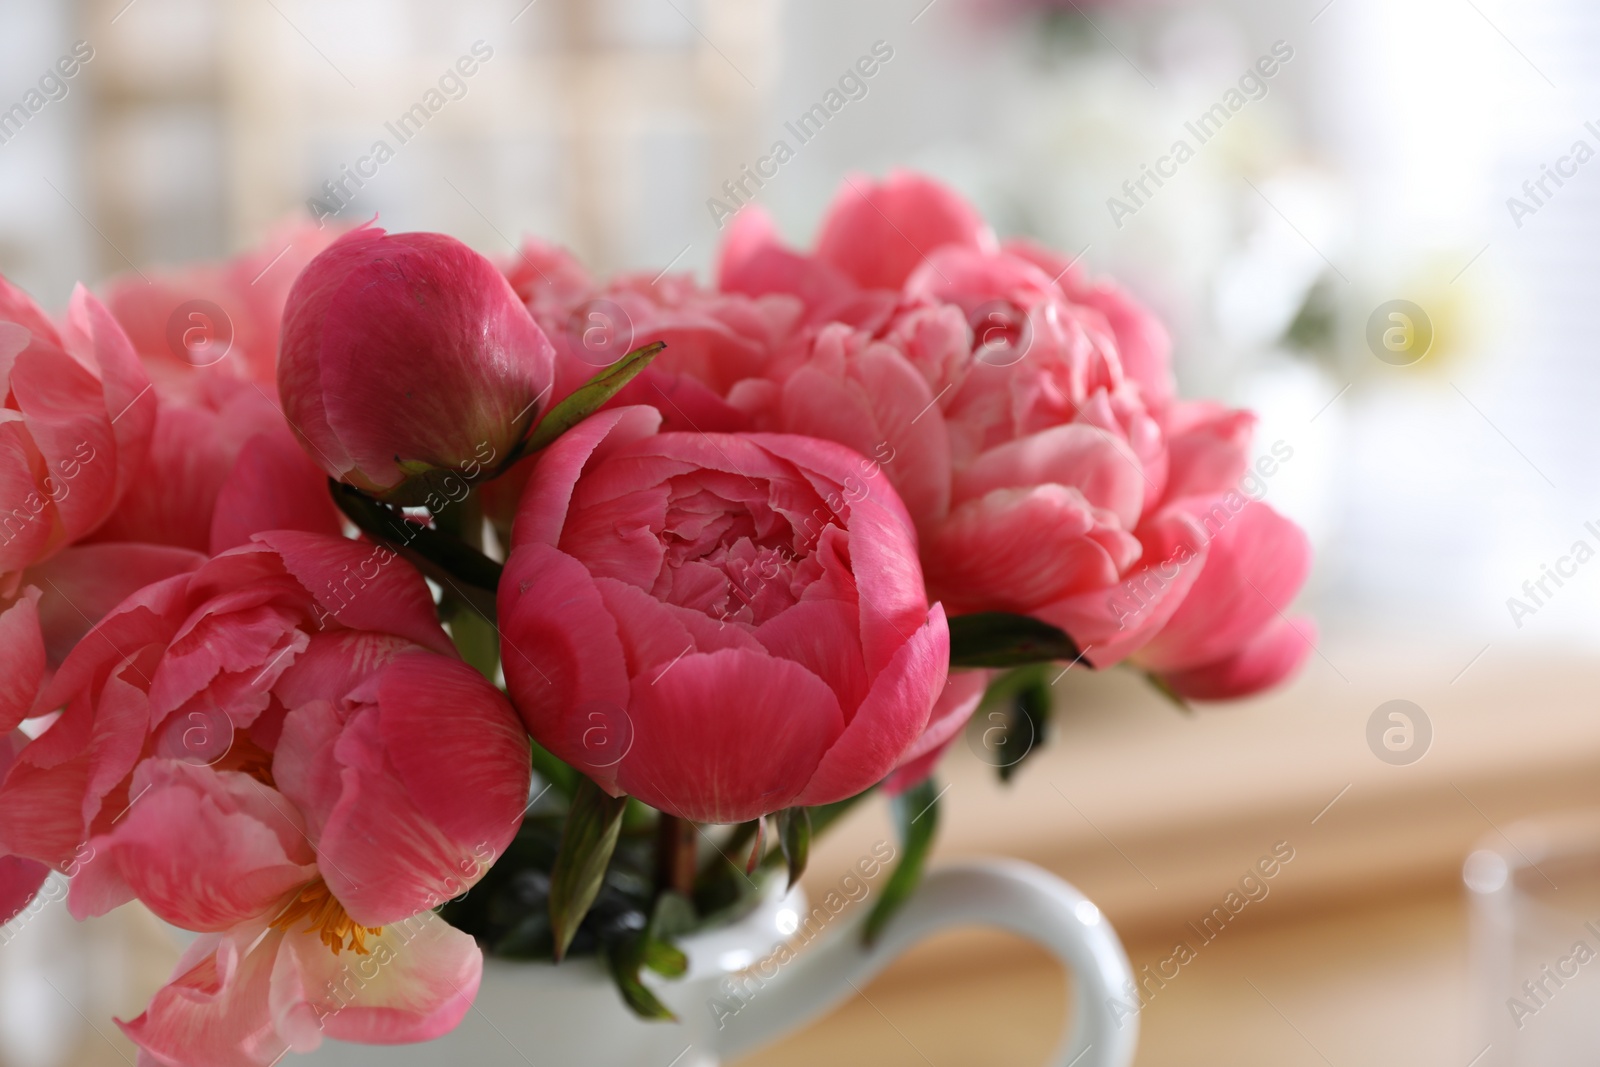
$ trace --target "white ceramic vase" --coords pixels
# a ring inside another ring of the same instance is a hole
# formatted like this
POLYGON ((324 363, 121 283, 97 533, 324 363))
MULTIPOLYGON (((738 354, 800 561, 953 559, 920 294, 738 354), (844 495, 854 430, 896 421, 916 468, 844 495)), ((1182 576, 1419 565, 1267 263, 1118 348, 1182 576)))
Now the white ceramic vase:
POLYGON ((1050 1062, 1057 1067, 1124 1067, 1131 1062, 1137 1034, 1137 1017, 1113 1018, 1110 999, 1123 997, 1132 980, 1125 952, 1098 908, 1073 887, 1039 868, 1015 861, 982 861, 934 870, 871 950, 862 948, 858 928, 870 910, 868 903, 850 904, 834 915, 820 905, 808 913, 803 894, 773 892, 741 922, 683 939, 690 966, 685 977, 671 981, 647 974, 646 981, 679 1018, 679 1023, 643 1022, 629 1011, 600 965, 592 959, 573 960, 558 966, 488 960, 476 1004, 456 1030, 434 1042, 407 1046, 367 1046, 328 1041, 300 1062, 336 1067, 436 1067, 439 1063, 547 1067, 717 1067, 797 1029, 844 1001, 914 942, 947 929, 973 925, 1001 928, 1035 941, 1056 956, 1075 977, 1075 1024, 1050 1062))

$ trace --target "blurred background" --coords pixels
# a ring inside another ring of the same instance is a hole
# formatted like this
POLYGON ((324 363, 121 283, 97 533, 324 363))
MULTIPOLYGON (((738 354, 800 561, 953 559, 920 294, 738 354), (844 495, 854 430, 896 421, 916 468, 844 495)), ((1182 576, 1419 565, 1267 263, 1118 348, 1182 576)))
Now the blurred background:
MULTIPOLYGON (((670 268, 708 275, 729 183, 783 139, 796 151, 755 193, 793 242, 805 243, 844 175, 908 165, 937 175, 973 199, 1004 236, 1032 236, 1117 279, 1159 311, 1173 332, 1182 388, 1261 411, 1260 446, 1292 449, 1265 497, 1309 529, 1319 553, 1305 605, 1321 622, 1319 653, 1287 692, 1187 719, 1126 677, 1065 678, 1053 748, 1008 788, 996 785, 981 746, 952 754, 946 855, 999 850, 1035 859, 1083 886, 1124 934, 1136 967, 1168 955, 1174 938, 1279 839, 1300 850, 1274 896, 1143 1010, 1144 1064, 1567 1063, 1489 1031, 1508 1012, 1459 873, 1470 854, 1539 861, 1542 819, 1600 802, 1600 716, 1593 715, 1600 565, 1564 563, 1580 540, 1600 548, 1600 372, 1592 337, 1600 259, 1600 8, 1580 0, 793 0, 0 0, 0 271, 57 308, 77 282, 254 247, 291 215, 451 232, 487 253, 508 254, 525 234, 570 245, 595 271, 670 268), (800 145, 787 125, 820 101, 858 57, 891 55, 822 130, 800 145), (1419 740, 1402 758, 1372 741, 1371 718, 1401 699, 1419 740), (1397 359, 1378 342, 1396 306, 1431 340, 1420 360, 1397 359), (1220 101, 1230 117, 1198 137, 1194 125, 1220 101), (1561 571, 1535 602, 1523 587, 1561 571), (1163 163, 1181 138, 1193 155, 1163 163)), ((756 1063, 1039 1063, 1059 1023, 1060 976, 1004 937, 941 942, 877 982, 873 1008, 857 1002, 756 1063)), ((0 949, 0 1064, 116 1063, 127 1056, 107 1017, 136 1009, 169 962, 161 933, 129 921, 75 929, 60 906, 0 949)), ((835 834, 841 870, 886 822, 876 810, 835 834)))

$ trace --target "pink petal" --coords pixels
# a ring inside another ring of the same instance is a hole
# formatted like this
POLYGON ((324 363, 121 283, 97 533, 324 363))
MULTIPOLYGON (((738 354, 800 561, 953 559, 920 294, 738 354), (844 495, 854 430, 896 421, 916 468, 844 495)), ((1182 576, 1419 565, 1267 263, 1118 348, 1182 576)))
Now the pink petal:
POLYGON ((44 591, 39 603, 39 615, 49 661, 59 665, 92 627, 128 597, 148 585, 197 569, 207 558, 198 552, 162 545, 130 543, 99 543, 71 546, 27 572, 26 580, 39 586, 44 591))
MULTIPOLYGON (((894 456, 882 467, 920 528, 938 519, 948 510, 950 499, 950 447, 945 422, 936 412, 929 414, 936 398, 924 377, 890 346, 873 344, 852 360, 848 371, 827 372, 814 363, 801 368, 783 384, 781 422, 784 431, 839 442, 866 456, 894 456)), ((855 474, 859 481, 878 474, 878 464, 863 460, 855 474)))
POLYGON ((992 610, 1028 614, 1050 603, 1115 584, 1120 574, 1140 556, 1140 542, 1121 529, 1112 513, 1090 506, 1075 489, 1049 483, 1026 489, 1000 489, 959 506, 928 537, 925 552, 928 579, 936 595, 956 613, 992 610))
POLYGON ((1204 665, 1162 675, 1162 680, 1183 697, 1198 701, 1231 700, 1249 696, 1276 686, 1297 671, 1314 648, 1317 636, 1315 622, 1302 617, 1294 620, 1276 619, 1230 657, 1204 665))
POLYGON ((114 486, 108 506, 128 492, 137 476, 154 423, 156 403, 149 379, 126 334, 105 307, 79 284, 71 297, 63 339, 65 346, 80 359, 97 368, 102 386, 101 395, 114 443, 114 486))
POLYGON ((0 737, 8 734, 29 716, 44 677, 46 664, 44 639, 41 631, 38 606, 40 591, 31 585, 9 606, 0 611, 0 737))
POLYGON ((1139 652, 1139 664, 1163 674, 1200 666, 1232 655, 1271 622, 1281 617, 1306 579, 1312 558, 1309 542, 1300 528, 1263 504, 1239 500, 1244 505, 1235 511, 1224 498, 1199 517, 1212 536, 1201 571, 1183 602, 1159 634, 1139 652))
POLYGON ((1165 499, 1173 500, 1196 495, 1213 495, 1237 489, 1248 467, 1250 445, 1256 420, 1250 412, 1230 410, 1209 402, 1179 403, 1168 419, 1169 478, 1165 499))
POLYGON ((635 677, 628 713, 633 727, 633 746, 621 763, 618 783, 623 791, 672 814, 697 821, 724 823, 746 821, 791 805, 806 786, 820 759, 845 726, 836 697, 820 679, 794 662, 743 650, 727 650, 685 656, 660 674, 635 677))
POLYGON ((527 799, 531 775, 527 734, 506 697, 473 668, 459 661, 420 653, 397 658, 378 675, 378 696, 381 732, 388 760, 424 820, 470 850, 479 846, 497 857, 517 832, 527 799))
POLYGON ((248 542, 253 534, 274 529, 295 530, 342 537, 342 520, 330 497, 326 476, 307 456, 285 426, 272 432, 254 437, 246 442, 229 476, 218 495, 210 523, 210 549, 213 555, 248 542))
POLYGON ((1064 630, 1083 653, 1087 662, 1097 668, 1113 666, 1150 641, 1179 609, 1200 574, 1205 556, 1205 534, 1196 521, 1181 509, 1170 508, 1153 517, 1137 531, 1142 547, 1139 568, 1125 573, 1119 583, 1062 599, 1035 609, 1029 613, 1064 630))
POLYGON ((532 541, 555 545, 564 527, 574 486, 586 466, 630 443, 655 433, 662 416, 652 408, 636 406, 599 412, 565 433, 540 455, 521 502, 513 530, 512 549, 532 541))
POLYGON ((385 926, 380 934, 366 938, 367 955, 345 952, 336 956, 312 934, 292 933, 285 937, 271 980, 270 1006, 277 1028, 298 1051, 316 1048, 322 1036, 344 1041, 383 1045, 430 1041, 452 1031, 470 1009, 481 980, 482 954, 472 937, 450 926, 434 914, 425 913, 385 926))
POLYGON ((924 733, 902 756, 899 764, 884 784, 885 792, 892 796, 901 793, 924 780, 931 774, 944 753, 962 731, 980 704, 990 682, 997 672, 984 670, 963 670, 950 673, 945 689, 937 700, 924 733))
POLYGON ((1091 505, 1115 513, 1123 529, 1132 530, 1139 521, 1145 490, 1140 461, 1122 438, 1096 427, 1070 423, 1006 443, 984 452, 973 464, 956 475, 953 500, 958 504, 998 489, 1027 487, 1051 482, 1077 489, 1091 505))
POLYGON ((948 188, 919 174, 896 170, 880 183, 862 175, 847 176, 826 213, 817 242, 816 258, 843 271, 865 288, 898 289, 931 252, 945 245, 956 244, 979 249, 993 249, 995 239, 978 213, 948 188))
POLYGON ((614 762, 608 758, 606 767, 595 766, 593 755, 584 745, 589 713, 597 707, 619 710, 627 708, 630 698, 623 650, 617 626, 592 578, 579 562, 547 545, 530 541, 512 553, 500 583, 498 616, 502 634, 502 662, 509 693, 531 734, 543 746, 605 785, 614 782, 614 762))
POLYGON ((253 541, 268 546, 280 556, 284 567, 345 627, 398 635, 442 654, 455 655, 453 644, 439 624, 433 599, 421 574, 385 546, 307 532, 278 530, 255 535, 253 541))
POLYGON ((68 899, 72 912, 79 919, 102 913, 135 895, 160 918, 186 929, 218 932, 274 910, 288 892, 315 879, 314 857, 299 814, 284 796, 248 776, 169 760, 150 760, 140 765, 133 782, 133 801, 108 834, 90 840, 91 856, 81 862, 68 899))
POLYGON ((142 1049, 141 1064, 152 1061, 172 1067, 269 1067, 280 1059, 288 1046, 276 1031, 269 1006, 272 977, 285 935, 269 930, 256 944, 257 928, 241 928, 224 935, 206 935, 194 943, 181 959, 171 980, 157 992, 144 1013, 130 1022, 119 1022, 120 1028, 142 1049))
POLYGON ((949 630, 943 607, 935 604, 924 623, 874 680, 872 689, 838 739, 823 756, 813 776, 793 804, 807 806, 829 803, 851 797, 885 778, 928 726, 934 705, 944 689, 949 663, 949 630))
POLYGON ((49 873, 49 868, 40 862, 13 856, 0 856, 0 926, 8 923, 25 909, 32 902, 49 873))

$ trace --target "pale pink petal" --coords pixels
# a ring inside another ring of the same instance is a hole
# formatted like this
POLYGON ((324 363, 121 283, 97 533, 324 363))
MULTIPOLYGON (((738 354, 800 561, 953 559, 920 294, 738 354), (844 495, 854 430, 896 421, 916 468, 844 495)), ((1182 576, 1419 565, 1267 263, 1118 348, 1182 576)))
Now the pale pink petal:
POLYGON ((880 183, 860 174, 847 176, 826 213, 817 241, 816 258, 843 271, 865 288, 897 289, 928 255, 944 245, 956 244, 978 249, 994 249, 994 236, 977 212, 948 188, 930 179, 908 171, 895 170, 880 183))
POLYGON ((380 934, 367 936, 365 956, 346 951, 336 956, 313 935, 292 932, 284 938, 271 981, 270 1007, 277 1029, 297 1051, 312 1051, 324 1036, 342 1041, 383 1045, 431 1041, 454 1029, 471 1007, 481 979, 482 954, 472 936, 455 929, 430 912, 386 925, 380 934))
POLYGON ((301 817, 286 797, 248 776, 170 760, 146 760, 133 776, 133 801, 107 834, 90 839, 91 856, 81 861, 68 899, 73 915, 80 919, 101 914, 134 895, 163 920, 193 931, 222 931, 275 909, 290 891, 316 879, 314 858, 301 817))
POLYGON ((1199 517, 1212 537, 1199 575, 1178 609, 1156 637, 1138 653, 1140 665, 1163 674, 1203 665, 1229 656, 1286 611, 1310 571, 1311 551, 1308 539, 1300 528, 1263 504, 1239 500, 1237 510, 1225 498, 1199 517))
POLYGON ((269 1004, 272 975, 284 936, 278 931, 269 931, 257 942, 257 928, 241 928, 224 935, 206 935, 194 943, 181 959, 171 980, 155 994, 145 1012, 130 1022, 117 1021, 124 1033, 142 1049, 141 1064, 149 1056, 154 1062, 171 1067, 269 1067, 280 1059, 288 1046, 275 1028, 269 1004))
POLYGON ((1317 637, 1317 628, 1312 620, 1301 617, 1296 619, 1277 619, 1270 623, 1231 656, 1218 661, 1162 675, 1162 680, 1181 696, 1198 701, 1230 700, 1250 696, 1277 685, 1295 673, 1313 650, 1317 637))

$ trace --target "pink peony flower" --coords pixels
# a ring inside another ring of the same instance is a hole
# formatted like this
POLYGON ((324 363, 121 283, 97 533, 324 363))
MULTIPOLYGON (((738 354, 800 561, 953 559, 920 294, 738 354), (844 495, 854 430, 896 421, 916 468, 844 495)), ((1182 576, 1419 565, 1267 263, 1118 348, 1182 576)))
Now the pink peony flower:
POLYGON ((390 235, 370 225, 347 233, 310 263, 293 286, 285 314, 278 380, 285 416, 307 450, 329 475, 401 502, 420 502, 430 474, 455 472, 472 481, 509 463, 548 400, 553 370, 551 345, 493 264, 451 237, 427 233, 390 235))
POLYGON ((536 739, 614 794, 630 794, 669 813, 700 821, 735 823, 790 806, 823 804, 853 795, 882 780, 922 736, 947 675, 948 635, 943 611, 925 598, 911 523, 894 492, 861 457, 830 443, 789 436, 658 433, 660 415, 647 407, 629 407, 594 415, 540 454, 517 518, 499 601, 507 686, 536 739))
POLYGON ((35 710, 65 709, 42 735, 23 749, 0 786, 0 850, 76 871, 68 904, 80 919, 137 898, 170 923, 205 933, 147 1012, 124 1029, 159 1062, 175 1064, 270 1064, 285 1050, 314 1048, 323 1033, 350 1040, 407 1041, 436 1037, 458 1022, 474 994, 482 959, 474 942, 424 913, 475 883, 517 831, 531 778, 526 735, 505 696, 459 659, 438 624, 422 577, 386 549, 348 540, 280 530, 141 590, 109 613, 68 655, 35 710))
MULTIPOLYGON (((55 723, 23 751, 0 788, 0 847, 59 866, 92 834, 103 833, 128 801, 133 770, 142 759, 157 756, 191 759, 226 770, 270 759, 292 708, 312 698, 279 689, 315 666, 334 664, 327 683, 347 686, 400 652, 426 650, 454 660, 455 650, 440 627, 424 580, 389 549, 356 541, 278 530, 214 558, 194 570, 148 585, 117 606, 73 648, 33 708, 36 715, 64 708, 55 723)), ((347 690, 322 694, 335 700, 347 690)))
MULTIPOLYGON (((698 376, 744 414, 749 428, 836 440, 879 461, 918 525, 929 590, 952 614, 999 611, 1032 615, 1064 628, 1097 667, 1130 659, 1195 700, 1241 696, 1280 682, 1309 654, 1312 629, 1282 616, 1309 569, 1309 547, 1299 529, 1238 491, 1248 460, 1252 417, 1209 404, 1174 401, 1167 336, 1157 321, 1112 284, 1088 282, 1070 261, 1023 242, 997 247, 965 202, 928 180, 893 175, 883 183, 851 178, 834 203, 813 256, 783 249, 769 223, 747 209, 733 224, 720 263, 721 284, 751 298, 786 293, 807 302, 806 326, 773 349, 760 370, 727 387, 728 366, 698 376)), ((663 373, 676 368, 669 351, 656 364, 663 373)))

